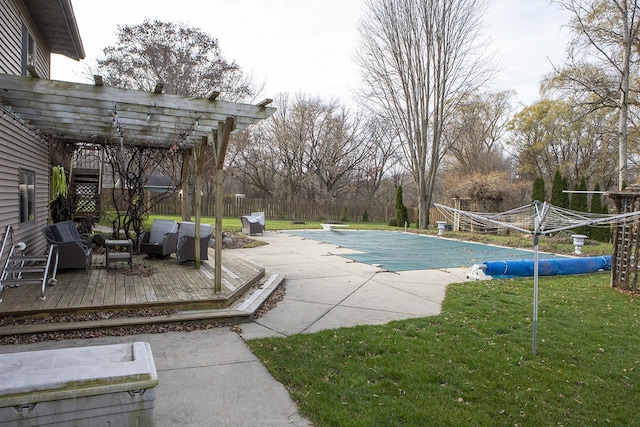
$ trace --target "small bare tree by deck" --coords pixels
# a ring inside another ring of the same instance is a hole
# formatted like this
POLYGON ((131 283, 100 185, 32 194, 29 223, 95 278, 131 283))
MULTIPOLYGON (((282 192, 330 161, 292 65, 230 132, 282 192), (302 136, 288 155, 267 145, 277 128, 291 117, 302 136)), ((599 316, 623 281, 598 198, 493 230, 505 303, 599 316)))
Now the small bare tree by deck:
POLYGON ((638 38, 640 30, 640 6, 637 0, 554 0, 552 1, 570 12, 572 16, 569 26, 575 36, 570 45, 566 64, 561 68, 556 69, 547 79, 546 88, 557 89, 569 94, 593 109, 607 108, 619 111, 618 128, 618 187, 620 191, 628 180, 628 132, 631 110, 637 104, 638 82, 637 76, 640 62, 640 55, 638 38))
POLYGON ((170 196, 175 188, 167 188, 166 191, 148 192, 149 196, 145 198, 145 187, 153 174, 161 174, 170 178, 174 185, 179 181, 178 157, 175 153, 167 155, 167 150, 163 151, 142 146, 128 147, 113 146, 107 145, 105 149, 106 157, 111 169, 112 180, 115 185, 111 192, 112 205, 116 215, 110 219, 114 237, 120 236, 122 230, 126 237, 132 239, 143 231, 144 220, 149 211, 156 205, 170 196))
POLYGON ((485 82, 489 76, 488 69, 482 55, 484 51, 481 38, 482 20, 488 2, 479 0, 365 0, 366 11, 359 28, 361 39, 355 58, 361 68, 363 85, 360 101, 363 107, 374 111, 386 119, 396 131, 406 158, 407 165, 418 188, 419 228, 427 228, 429 221, 429 211, 439 165, 444 154, 443 131, 458 102, 485 82))

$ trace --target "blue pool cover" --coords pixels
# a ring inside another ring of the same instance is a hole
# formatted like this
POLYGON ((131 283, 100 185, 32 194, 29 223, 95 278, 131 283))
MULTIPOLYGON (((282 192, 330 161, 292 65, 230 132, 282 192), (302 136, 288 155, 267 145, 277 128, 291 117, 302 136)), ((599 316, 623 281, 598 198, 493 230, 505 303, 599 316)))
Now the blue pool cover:
MULTIPOLYGON (((346 258, 367 264, 376 265, 387 270, 396 271, 418 270, 463 267, 467 267, 489 261, 518 260, 533 260, 533 251, 500 247, 491 245, 465 242, 443 238, 392 231, 340 230, 329 231, 323 230, 295 230, 288 233, 305 238, 359 251, 359 253, 340 255, 346 258)), ((544 258, 559 258, 553 255, 544 254, 544 258)))
MULTIPOLYGON (((553 259, 539 259, 538 264, 538 276, 568 275, 573 274, 593 273, 602 270, 611 270, 611 256, 598 256, 596 257, 573 258, 553 259)), ((507 261, 492 261, 483 263, 486 267, 485 274, 496 278, 508 278, 518 276, 534 276, 534 264, 533 260, 509 260, 507 261)))

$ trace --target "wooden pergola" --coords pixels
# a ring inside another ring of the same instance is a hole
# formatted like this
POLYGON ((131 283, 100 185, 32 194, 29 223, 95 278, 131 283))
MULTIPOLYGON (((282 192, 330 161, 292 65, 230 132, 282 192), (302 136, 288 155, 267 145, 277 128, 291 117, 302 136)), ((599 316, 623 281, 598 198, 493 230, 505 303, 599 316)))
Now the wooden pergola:
MULTIPOLYGON (((0 74, 0 104, 9 108, 37 132, 64 142, 73 143, 83 142, 104 145, 142 146, 157 148, 179 147, 184 150, 183 160, 187 162, 192 151, 196 160, 196 190, 201 188, 202 161, 206 147, 211 144, 215 149, 216 179, 215 269, 216 291, 221 289, 222 211, 221 207, 224 158, 231 133, 245 128, 269 117, 275 112, 275 108, 268 107, 272 100, 267 99, 256 105, 217 100, 219 93, 214 91, 206 98, 181 96, 162 93, 162 83, 157 84, 153 92, 126 89, 104 86, 99 75, 94 77, 95 84, 91 85, 12 75, 0 74)), ((201 191, 195 191, 196 234, 199 233, 201 191)), ((199 245, 195 244, 196 260, 199 260, 199 245)))

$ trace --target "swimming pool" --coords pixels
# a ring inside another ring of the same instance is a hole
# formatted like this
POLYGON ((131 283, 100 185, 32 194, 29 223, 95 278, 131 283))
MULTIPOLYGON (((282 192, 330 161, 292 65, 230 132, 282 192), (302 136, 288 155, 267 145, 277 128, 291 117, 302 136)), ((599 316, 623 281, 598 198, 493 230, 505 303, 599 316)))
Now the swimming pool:
MULTIPOLYGON (((533 259, 533 251, 501 247, 409 233, 390 231, 344 230, 325 231, 321 230, 295 230, 288 233, 301 237, 355 250, 362 253, 346 254, 341 254, 343 257, 367 264, 376 265, 387 270, 396 271, 418 270, 463 267, 467 267, 487 261, 533 259)), ((557 258, 557 256, 545 254, 540 258, 557 258)))

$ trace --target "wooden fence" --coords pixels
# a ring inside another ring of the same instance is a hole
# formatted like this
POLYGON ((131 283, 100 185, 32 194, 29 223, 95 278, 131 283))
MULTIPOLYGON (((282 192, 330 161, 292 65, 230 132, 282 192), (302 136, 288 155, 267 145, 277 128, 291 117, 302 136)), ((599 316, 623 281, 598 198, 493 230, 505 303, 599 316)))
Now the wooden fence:
MULTIPOLYGON (((347 200, 336 200, 328 202, 314 202, 299 200, 287 200, 240 197, 230 195, 224 197, 223 208, 223 217, 238 217, 255 212, 264 212, 267 218, 297 221, 335 221, 362 222, 365 211, 370 222, 380 222, 387 223, 395 214, 395 208, 391 205, 369 204, 347 200)), ((172 195, 151 207, 149 213, 159 215, 181 215, 181 203, 179 195, 172 195)), ((215 216, 215 198, 206 196, 202 198, 201 215, 211 217, 215 216)), ((436 209, 430 209, 430 221, 432 225, 439 221, 446 220, 442 214, 436 209)), ((409 217, 414 227, 417 219, 417 208, 409 207, 409 217)))

